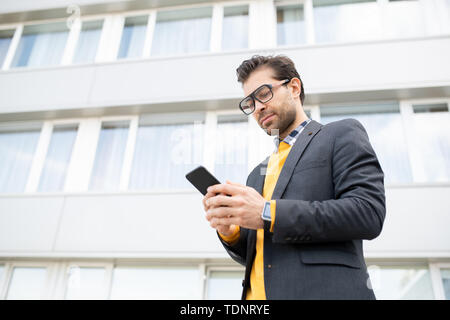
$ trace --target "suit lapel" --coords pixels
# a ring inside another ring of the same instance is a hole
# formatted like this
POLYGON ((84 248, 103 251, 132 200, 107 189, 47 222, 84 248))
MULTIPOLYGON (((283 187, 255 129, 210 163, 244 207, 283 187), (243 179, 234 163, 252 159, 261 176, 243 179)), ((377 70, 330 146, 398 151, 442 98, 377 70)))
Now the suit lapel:
POLYGON ((258 165, 256 172, 256 176, 253 183, 252 187, 262 195, 266 174, 268 164, 270 157, 269 155, 263 162, 258 165))
POLYGON ((272 199, 280 199, 293 173, 293 172, 305 149, 314 136, 319 132, 322 126, 321 124, 313 120, 304 128, 304 129, 300 134, 297 139, 288 155, 276 184, 272 197, 272 199))

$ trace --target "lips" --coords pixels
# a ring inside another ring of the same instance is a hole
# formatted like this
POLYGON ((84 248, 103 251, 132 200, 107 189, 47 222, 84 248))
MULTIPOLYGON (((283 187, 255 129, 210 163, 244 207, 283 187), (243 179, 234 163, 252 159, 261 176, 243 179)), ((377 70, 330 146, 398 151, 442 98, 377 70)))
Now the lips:
POLYGON ((264 123, 268 120, 272 119, 272 117, 276 114, 271 114, 265 117, 261 120, 261 124, 264 125, 264 123))

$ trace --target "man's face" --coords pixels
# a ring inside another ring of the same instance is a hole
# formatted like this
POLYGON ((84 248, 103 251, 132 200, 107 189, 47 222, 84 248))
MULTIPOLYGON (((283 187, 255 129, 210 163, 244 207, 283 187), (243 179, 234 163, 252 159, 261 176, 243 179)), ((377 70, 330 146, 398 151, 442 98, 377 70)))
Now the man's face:
MULTIPOLYGON (((288 85, 277 86, 272 89, 273 93, 273 96, 271 100, 265 103, 255 100, 255 110, 252 115, 263 130, 265 130, 268 135, 282 134, 296 118, 297 112, 294 99, 292 97, 288 85)), ((267 66, 252 72, 247 80, 243 84, 244 95, 247 96, 263 84, 270 84, 275 85, 281 82, 273 77, 273 70, 267 66)))

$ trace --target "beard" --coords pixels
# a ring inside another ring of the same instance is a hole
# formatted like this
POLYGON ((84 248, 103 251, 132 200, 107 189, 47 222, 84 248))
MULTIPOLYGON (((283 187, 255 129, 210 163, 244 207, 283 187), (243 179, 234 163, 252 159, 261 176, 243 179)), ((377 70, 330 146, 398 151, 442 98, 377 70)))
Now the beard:
POLYGON ((285 132, 295 120, 297 116, 297 111, 294 105, 288 104, 286 108, 281 108, 277 113, 273 112, 275 115, 275 119, 271 121, 270 125, 265 128, 260 123, 260 127, 270 136, 278 136, 285 132))

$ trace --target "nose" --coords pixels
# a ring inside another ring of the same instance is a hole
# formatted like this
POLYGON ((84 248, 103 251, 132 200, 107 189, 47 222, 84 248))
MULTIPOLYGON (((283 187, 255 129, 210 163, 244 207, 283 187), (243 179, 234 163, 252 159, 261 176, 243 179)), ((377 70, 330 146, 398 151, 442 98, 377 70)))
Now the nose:
POLYGON ((255 113, 257 113, 265 109, 266 107, 266 105, 262 103, 255 99, 254 102, 255 100, 255 113))

